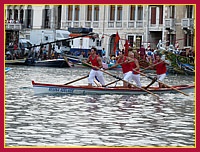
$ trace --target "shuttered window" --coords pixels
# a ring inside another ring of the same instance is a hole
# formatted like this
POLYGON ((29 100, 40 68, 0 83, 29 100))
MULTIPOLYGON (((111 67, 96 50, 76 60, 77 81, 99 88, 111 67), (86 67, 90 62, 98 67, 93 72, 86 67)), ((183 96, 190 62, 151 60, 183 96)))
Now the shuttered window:
POLYGON ((74 19, 75 21, 79 21, 79 14, 80 10, 79 5, 75 5, 75 10, 74 19))
POLYGON ((68 20, 71 21, 72 19, 73 6, 71 5, 69 5, 68 8, 68 20))
POLYGON ((188 5, 186 6, 187 10, 187 18, 192 18, 193 10, 193 6, 192 5, 188 5))
POLYGON ((117 18, 118 22, 120 20, 122 20, 122 7, 123 6, 119 5, 117 7, 117 18))
POLYGON ((156 24, 156 7, 151 7, 151 24, 156 24))
POLYGON ((115 5, 111 5, 110 8, 110 21, 114 21, 115 19, 115 5))
POLYGON ((99 21, 99 5, 95 5, 94 8, 94 21, 99 21))
POLYGON ((163 24, 163 6, 159 6, 159 24, 163 24))
POLYGON ((87 8, 87 21, 92 21, 92 5, 88 5, 87 8))
POLYGON ((131 5, 130 8, 130 20, 135 20, 135 5, 131 5))
POLYGON ((143 6, 139 5, 138 8, 138 20, 143 20, 143 6))

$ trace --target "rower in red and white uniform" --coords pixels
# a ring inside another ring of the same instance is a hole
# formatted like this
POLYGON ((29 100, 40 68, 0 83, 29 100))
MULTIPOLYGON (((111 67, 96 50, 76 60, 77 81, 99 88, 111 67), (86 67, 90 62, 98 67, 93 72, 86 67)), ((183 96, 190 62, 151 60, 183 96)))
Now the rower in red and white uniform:
MULTIPOLYGON (((110 68, 110 69, 113 68, 117 67, 117 65, 121 64, 122 68, 123 76, 123 80, 128 81, 129 81, 131 76, 132 76, 132 70, 130 64, 129 62, 128 64, 128 57, 126 56, 124 56, 124 52, 120 50, 119 52, 118 59, 116 62, 116 64, 111 67, 110 68)), ((127 83, 123 81, 123 85, 124 87, 128 87, 128 83, 127 83)))
MULTIPOLYGON (((162 61, 161 58, 161 54, 157 54, 159 55, 156 55, 156 61, 153 63, 158 65, 155 66, 156 68, 157 79, 160 81, 163 81, 166 76, 167 68, 166 69, 166 64, 170 64, 168 63, 163 60, 163 62, 160 61, 162 61), (162 63, 159 63, 160 62, 162 63), (157 64, 158 63, 160 64, 157 64)), ((160 88, 165 87, 165 85, 161 83, 158 83, 160 88)))
POLYGON ((131 65, 132 73, 131 79, 135 81, 136 85, 139 87, 141 87, 140 76, 140 74, 138 73, 140 70, 139 62, 138 61, 135 57, 133 52, 131 51, 130 50, 128 54, 130 65, 131 65), (131 62, 132 61, 134 62, 131 62))
POLYGON ((88 79, 88 86, 92 86, 94 83, 94 78, 96 77, 102 86, 106 85, 105 84, 104 78, 103 76, 103 72, 97 69, 99 68, 103 68, 102 61, 100 57, 96 54, 97 49, 93 47, 92 49, 91 47, 91 52, 89 57, 88 58, 86 62, 89 63, 90 61, 93 67, 94 68, 90 71, 88 79), (96 67, 98 68, 95 68, 96 67))

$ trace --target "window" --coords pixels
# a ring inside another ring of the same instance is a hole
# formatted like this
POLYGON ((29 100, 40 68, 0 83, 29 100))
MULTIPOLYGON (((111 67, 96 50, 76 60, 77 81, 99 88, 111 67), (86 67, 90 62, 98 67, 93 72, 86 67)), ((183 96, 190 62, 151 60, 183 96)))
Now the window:
POLYGON ((153 6, 151 8, 151 24, 156 24, 156 8, 157 7, 153 6))
POLYGON ((132 48, 134 44, 134 36, 128 36, 128 37, 129 44, 132 48))
POLYGON ((15 21, 18 20, 18 10, 16 8, 14 11, 14 19, 15 21))
POLYGON ((100 40, 96 40, 96 46, 101 46, 101 41, 100 40))
POLYGON ((170 18, 174 18, 175 16, 175 6, 170 6, 170 18))
POLYGON ((27 23, 26 27, 29 28, 31 28, 32 14, 32 9, 28 9, 27 12, 27 23))
POLYGON ((94 8, 94 21, 99 21, 99 5, 95 5, 94 8))
POLYGON ((67 20, 70 21, 72 20, 72 18, 73 6, 71 5, 69 5, 68 8, 68 13, 67 11, 68 15, 67 14, 68 18, 67 20))
POLYGON ((79 14, 80 10, 79 5, 75 5, 75 9, 74 18, 75 21, 79 21, 79 14))
POLYGON ((24 10, 23 9, 21 10, 20 11, 20 23, 24 24, 23 23, 24 10))
POLYGON ((139 5, 138 8, 138 20, 143 20, 143 6, 139 5))
POLYGON ((87 16, 86 20, 88 21, 92 21, 92 5, 88 5, 87 8, 87 16))
POLYGON ((184 46, 193 46, 193 38, 194 38, 193 34, 185 34, 184 37, 184 46))
POLYGON ((159 6, 159 24, 163 24, 163 6, 159 6))
POLYGON ((119 5, 117 7, 117 20, 122 20, 122 7, 123 6, 119 5))
POLYGON ((135 5, 131 5, 130 8, 130 20, 135 20, 135 5))
POLYGON ((9 9, 9 12, 8 17, 9 15, 8 19, 11 20, 12 18, 12 11, 13 10, 9 9))
POLYGON ((110 21, 114 21, 115 19, 115 5, 111 5, 110 8, 110 21))
POLYGON ((188 5, 186 6, 187 12, 187 18, 192 18, 193 10, 193 6, 192 5, 188 5))
POLYGON ((50 9, 45 9, 45 23, 44 28, 50 28, 50 9))

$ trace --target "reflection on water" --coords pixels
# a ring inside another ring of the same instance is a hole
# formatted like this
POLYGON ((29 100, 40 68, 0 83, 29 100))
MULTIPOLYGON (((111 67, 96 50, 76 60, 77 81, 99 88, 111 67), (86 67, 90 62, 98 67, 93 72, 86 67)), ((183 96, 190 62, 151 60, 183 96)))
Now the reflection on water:
MULTIPOLYGON (((179 94, 165 94, 161 95, 159 100, 150 95, 127 96, 117 95, 44 95, 34 96, 32 88, 31 81, 63 84, 81 76, 87 75, 89 69, 77 69, 73 68, 69 69, 43 68, 18 66, 13 68, 6 75, 6 106, 5 104, 6 113, 5 142, 6 146, 132 146, 194 146, 195 142, 194 113, 194 93, 189 93, 190 97, 179 94)), ((164 82, 170 85, 194 83, 194 77, 190 76, 169 75, 164 82)), ((146 85, 150 82, 145 77, 141 77, 142 84, 146 85)), ((108 83, 114 80, 112 77, 105 75, 106 82, 108 83)), ((73 84, 87 84, 87 78, 73 84)), ((111 71, 113 73, 118 74, 121 72, 111 71)))

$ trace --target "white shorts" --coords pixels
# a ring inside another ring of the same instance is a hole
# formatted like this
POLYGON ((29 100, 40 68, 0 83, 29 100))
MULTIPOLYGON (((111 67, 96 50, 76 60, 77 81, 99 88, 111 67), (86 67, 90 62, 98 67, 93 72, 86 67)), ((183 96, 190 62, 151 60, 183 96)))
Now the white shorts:
POLYGON ((101 85, 105 85, 104 77, 103 76, 103 72, 99 70, 93 70, 93 68, 90 72, 88 79, 88 83, 90 84, 94 84, 94 80, 95 76, 96 76, 101 85))
POLYGON ((141 87, 140 76, 140 74, 132 74, 132 78, 135 82, 138 87, 141 87))
POLYGON ((163 81, 166 76, 166 73, 158 75, 157 74, 157 78, 159 81, 163 81))
POLYGON ((123 74, 123 80, 130 82, 132 79, 132 71, 130 71, 123 74))

